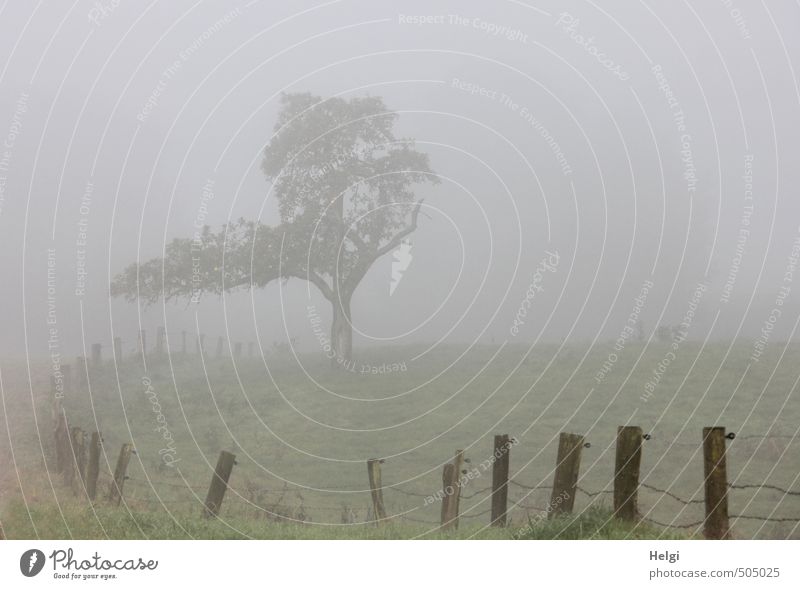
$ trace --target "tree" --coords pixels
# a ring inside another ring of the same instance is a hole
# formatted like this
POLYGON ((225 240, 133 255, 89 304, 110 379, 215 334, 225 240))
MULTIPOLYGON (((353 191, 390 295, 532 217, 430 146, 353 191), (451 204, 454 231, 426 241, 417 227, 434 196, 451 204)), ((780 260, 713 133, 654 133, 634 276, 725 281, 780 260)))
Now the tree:
POLYGON ((277 202, 281 223, 274 227, 242 219, 226 225, 214 233, 208 225, 192 237, 175 239, 166 245, 163 257, 128 266, 111 284, 111 295, 152 303, 160 299, 190 298, 196 301, 203 293, 220 293, 242 288, 263 287, 275 280, 297 278, 312 282, 332 306, 331 342, 333 363, 352 360, 352 325, 351 304, 354 291, 375 261, 400 245, 416 228, 422 201, 417 199, 413 189, 418 183, 439 183, 429 166, 427 155, 416 151, 413 140, 394 136, 397 114, 387 109, 380 97, 330 98, 325 100, 307 93, 283 94, 281 108, 272 139, 265 150, 262 167, 277 202))

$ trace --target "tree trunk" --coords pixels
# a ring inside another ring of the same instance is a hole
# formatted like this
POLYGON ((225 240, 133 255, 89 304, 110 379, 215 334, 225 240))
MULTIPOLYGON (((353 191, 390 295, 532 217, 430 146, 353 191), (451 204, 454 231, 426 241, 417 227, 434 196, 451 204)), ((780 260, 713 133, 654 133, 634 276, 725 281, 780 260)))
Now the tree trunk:
POLYGON ((332 301, 333 313, 333 319, 331 327, 331 343, 334 356, 331 359, 331 363, 334 368, 338 366, 349 369, 352 363, 352 331, 350 301, 350 297, 342 295, 339 301, 332 301))

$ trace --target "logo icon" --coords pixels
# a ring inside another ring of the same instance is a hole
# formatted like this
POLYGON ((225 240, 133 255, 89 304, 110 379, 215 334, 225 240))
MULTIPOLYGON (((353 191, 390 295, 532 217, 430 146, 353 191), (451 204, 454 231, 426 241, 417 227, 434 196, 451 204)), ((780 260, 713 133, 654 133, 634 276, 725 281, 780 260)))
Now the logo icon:
POLYGON ((403 240, 399 247, 393 252, 392 273, 389 292, 391 297, 402 279, 404 273, 408 268, 413 258, 410 252, 412 246, 411 242, 407 240, 403 240))
POLYGON ((43 552, 37 549, 31 549, 24 552, 20 559, 20 569, 23 575, 27 577, 33 577, 40 573, 45 564, 45 556, 43 552))

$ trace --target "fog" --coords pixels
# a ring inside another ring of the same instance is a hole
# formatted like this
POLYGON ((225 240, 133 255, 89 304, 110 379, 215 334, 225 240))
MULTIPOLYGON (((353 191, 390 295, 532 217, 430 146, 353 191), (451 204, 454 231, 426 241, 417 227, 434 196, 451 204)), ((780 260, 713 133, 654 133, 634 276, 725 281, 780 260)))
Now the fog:
MULTIPOLYGON (((355 292, 353 303, 354 347, 427 343, 606 341, 618 336, 646 280, 654 284, 641 311, 645 339, 660 325, 680 324, 699 282, 708 285, 688 334, 689 339, 756 339, 775 304, 800 226, 800 202, 796 197, 800 94, 794 74, 800 40, 789 28, 797 8, 789 2, 676 4, 628 3, 423 2, 246 3, 241 5, 103 2, 44 6, 18 2, 4 5, 0 39, 0 134, 5 142, 0 203, 2 356, 48 356, 48 312, 54 310, 60 351, 68 357, 85 353, 91 343, 122 337, 126 350, 134 349, 137 330, 166 325, 171 342, 183 330, 269 346, 294 338, 298 350, 320 352, 306 315, 313 304, 328 322, 330 312, 317 290, 302 280, 272 281, 267 287, 148 306, 109 297, 109 284, 129 263, 159 257, 170 239, 191 236, 197 221, 215 228, 240 217, 278 225, 276 198, 260 166, 279 113, 281 93, 309 92, 323 98, 377 96, 397 115, 396 136, 413 138, 442 182, 416 186, 415 195, 426 200, 412 239, 411 261, 391 295, 392 254, 377 260, 355 292), (526 320, 513 335, 510 329, 545 252, 558 253, 557 269, 546 272, 526 320), (55 278, 48 305, 48 251, 55 278)), ((773 341, 791 338, 798 313, 797 300, 789 296, 771 335, 773 341)))

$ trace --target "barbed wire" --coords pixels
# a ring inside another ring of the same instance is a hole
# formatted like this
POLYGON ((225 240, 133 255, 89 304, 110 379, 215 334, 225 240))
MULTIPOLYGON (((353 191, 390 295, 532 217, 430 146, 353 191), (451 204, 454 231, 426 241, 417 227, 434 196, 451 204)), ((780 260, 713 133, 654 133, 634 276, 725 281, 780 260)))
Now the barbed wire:
POLYGON ((740 519, 760 521, 782 523, 780 522, 793 523, 800 522, 800 518, 776 518, 766 517, 747 515, 729 515, 729 519, 740 519))
POLYGON ((462 493, 460 496, 461 499, 471 499, 488 491, 489 491, 493 490, 491 486, 474 491, 473 493, 466 495, 462 493))
POLYGON ((613 490, 607 490, 605 489, 593 492, 586 490, 579 486, 576 486, 576 489, 581 492, 590 497, 594 497, 603 494, 609 494, 613 493, 613 490))
POLYGON ((509 484, 512 484, 524 489, 530 490, 549 489, 553 489, 552 485, 541 485, 529 486, 518 482, 512 479, 509 479, 509 484))
POLYGON ((777 491, 787 495, 800 496, 800 491, 794 491, 785 489, 774 485, 766 484, 730 484, 729 482, 728 487, 734 489, 767 489, 777 491))
POLYGON ((647 489, 664 494, 681 503, 685 505, 696 504, 701 504, 706 501, 703 499, 684 499, 677 495, 667 490, 658 488, 652 485, 645 483, 640 483, 640 486, 647 489))
POLYGON ((705 520, 702 520, 685 524, 667 524, 653 519, 648 517, 644 517, 640 520, 663 527, 670 528, 685 529, 699 526, 705 522, 705 520))

